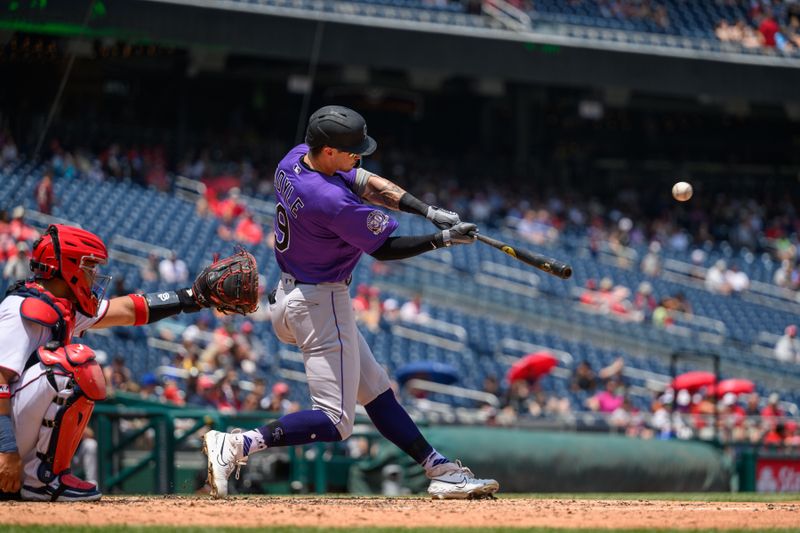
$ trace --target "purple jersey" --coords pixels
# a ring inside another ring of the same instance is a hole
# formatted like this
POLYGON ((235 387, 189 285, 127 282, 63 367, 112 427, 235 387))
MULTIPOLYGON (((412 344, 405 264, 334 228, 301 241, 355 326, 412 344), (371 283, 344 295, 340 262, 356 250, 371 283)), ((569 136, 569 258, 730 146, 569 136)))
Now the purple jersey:
POLYGON ((275 233, 275 255, 281 270, 304 282, 315 283, 344 281, 350 276, 362 254, 369 254, 378 249, 398 226, 396 221, 383 212, 363 203, 355 191, 356 171, 340 172, 332 176, 326 176, 309 168, 301 159, 309 150, 308 145, 302 144, 292 149, 278 165, 275 176, 276 210, 274 223, 275 233))

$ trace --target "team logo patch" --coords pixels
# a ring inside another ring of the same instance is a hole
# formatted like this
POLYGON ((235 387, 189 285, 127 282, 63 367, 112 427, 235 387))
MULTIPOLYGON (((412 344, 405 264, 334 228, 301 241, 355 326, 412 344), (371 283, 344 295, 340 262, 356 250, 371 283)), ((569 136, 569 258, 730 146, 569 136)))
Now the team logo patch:
POLYGON ((294 164, 293 169, 295 173, 299 175, 301 172, 301 166, 300 168, 299 164, 294 164))
POLYGON ((372 210, 369 214, 366 221, 368 229, 374 234, 378 235, 384 231, 388 225, 389 221, 389 216, 382 212, 377 210, 372 210))

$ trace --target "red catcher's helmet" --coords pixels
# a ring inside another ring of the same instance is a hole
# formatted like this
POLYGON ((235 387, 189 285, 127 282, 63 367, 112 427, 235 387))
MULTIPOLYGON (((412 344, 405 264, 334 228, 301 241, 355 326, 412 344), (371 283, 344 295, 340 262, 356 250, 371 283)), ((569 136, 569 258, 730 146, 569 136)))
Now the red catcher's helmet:
POLYGON ((78 309, 87 316, 95 316, 111 277, 98 275, 96 267, 107 263, 108 253, 102 240, 93 233, 79 228, 53 223, 34 244, 30 267, 36 278, 47 279, 58 277, 64 280, 73 293, 77 302, 78 309))

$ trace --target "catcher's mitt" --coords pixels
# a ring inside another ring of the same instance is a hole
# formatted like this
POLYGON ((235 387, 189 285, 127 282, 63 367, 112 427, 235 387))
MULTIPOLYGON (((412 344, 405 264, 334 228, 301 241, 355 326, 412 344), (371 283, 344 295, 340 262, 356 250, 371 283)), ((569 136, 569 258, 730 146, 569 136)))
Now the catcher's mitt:
POLYGON ((198 303, 205 307, 213 307, 225 314, 231 313, 246 314, 256 311, 258 307, 258 274, 256 261, 252 254, 240 248, 236 254, 222 259, 215 258, 212 264, 204 268, 195 280, 192 286, 193 296, 198 303))

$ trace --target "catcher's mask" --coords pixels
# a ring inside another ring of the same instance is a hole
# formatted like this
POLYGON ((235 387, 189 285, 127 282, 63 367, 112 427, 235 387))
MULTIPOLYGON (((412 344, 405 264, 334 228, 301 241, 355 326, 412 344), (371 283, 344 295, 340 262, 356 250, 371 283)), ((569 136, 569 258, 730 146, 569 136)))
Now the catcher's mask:
POLYGON ((63 280, 73 293, 78 309, 84 314, 91 317, 96 316, 100 302, 104 296, 111 277, 98 273, 99 266, 107 264, 108 253, 102 240, 93 233, 79 228, 53 223, 34 244, 30 268, 37 279, 52 279, 57 277, 63 280))

